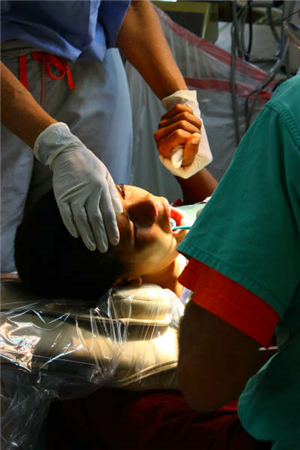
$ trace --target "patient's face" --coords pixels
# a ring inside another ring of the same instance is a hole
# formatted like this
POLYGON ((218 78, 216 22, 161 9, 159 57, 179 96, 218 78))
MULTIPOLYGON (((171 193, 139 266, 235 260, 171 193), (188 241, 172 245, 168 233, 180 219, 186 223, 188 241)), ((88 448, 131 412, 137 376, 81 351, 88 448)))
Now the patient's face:
POLYGON ((181 242, 186 234, 186 230, 178 230, 172 233, 170 225, 170 217, 179 213, 171 208, 167 200, 163 197, 157 197, 142 189, 134 186, 125 185, 118 188, 121 196, 124 210, 122 215, 118 215, 117 219, 120 232, 120 246, 122 254, 122 258, 132 266, 132 276, 140 275, 141 276, 156 274, 164 270, 178 255, 176 249, 177 245, 181 242))

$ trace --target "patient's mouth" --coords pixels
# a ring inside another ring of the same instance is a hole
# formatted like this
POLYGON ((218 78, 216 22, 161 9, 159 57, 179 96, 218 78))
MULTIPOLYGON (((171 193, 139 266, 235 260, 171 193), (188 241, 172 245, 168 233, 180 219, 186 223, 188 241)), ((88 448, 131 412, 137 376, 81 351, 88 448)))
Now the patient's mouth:
POLYGON ((178 210, 172 207, 170 207, 170 228, 173 234, 177 234, 183 231, 181 230, 176 230, 172 231, 172 228, 178 226, 184 225, 185 221, 185 217, 182 211, 178 211, 178 210))

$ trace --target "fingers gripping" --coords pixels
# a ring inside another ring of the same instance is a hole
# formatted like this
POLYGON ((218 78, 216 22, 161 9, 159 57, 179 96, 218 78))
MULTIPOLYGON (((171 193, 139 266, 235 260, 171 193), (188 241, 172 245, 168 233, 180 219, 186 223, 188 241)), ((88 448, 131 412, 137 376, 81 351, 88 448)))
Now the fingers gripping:
POLYGON ((163 116, 159 124, 159 129, 164 128, 178 122, 186 123, 186 122, 195 127, 199 130, 201 127, 202 122, 200 118, 197 117, 191 113, 187 112, 182 112, 169 118, 163 119, 163 116))
POLYGON ((194 115, 193 109, 186 105, 178 103, 163 115, 157 131, 154 136, 157 144, 157 148, 159 152, 163 157, 171 159, 174 168, 178 168, 182 165, 187 165, 191 164, 198 150, 198 146, 200 138, 200 131, 202 123, 200 117, 194 115))
POLYGON ((162 105, 167 111, 161 118, 158 131, 154 135, 159 153, 159 159, 168 170, 175 175, 184 178, 189 178, 208 164, 212 159, 212 157, 204 127, 200 117, 200 111, 197 98, 197 92, 188 90, 180 90, 162 99, 162 105))
POLYGON ((182 166, 186 166, 192 164, 193 161, 196 154, 197 154, 201 137, 202 136, 198 133, 193 133, 187 140, 184 149, 184 155, 182 163, 182 166))
POLYGON ((165 113, 161 116, 162 120, 171 118, 172 117, 179 114, 179 113, 186 112, 193 114, 193 112, 192 108, 188 107, 189 106, 182 104, 178 103, 170 109, 165 113))
MULTIPOLYGON (((159 128, 154 135, 154 137, 157 143, 163 138, 167 136, 176 130, 180 130, 180 129, 188 132, 192 134, 193 133, 199 133, 200 131, 201 121, 199 120, 200 125, 198 126, 194 125, 194 124, 187 120, 183 119, 178 121, 165 126, 166 127, 159 128)), ((197 124, 198 125, 198 121, 197 124)))
POLYGON ((172 152, 173 149, 178 146, 184 146, 186 142, 190 137, 192 135, 188 132, 183 130, 175 130, 169 135, 160 140, 158 144, 157 143, 157 148, 160 154, 165 157, 170 158, 171 158, 172 152))

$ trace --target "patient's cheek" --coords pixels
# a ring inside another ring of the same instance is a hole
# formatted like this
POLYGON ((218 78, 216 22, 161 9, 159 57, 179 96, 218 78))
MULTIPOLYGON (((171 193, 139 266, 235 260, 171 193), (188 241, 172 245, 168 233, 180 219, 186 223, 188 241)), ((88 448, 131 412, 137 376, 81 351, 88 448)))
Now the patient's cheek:
POLYGON ((118 215, 117 218, 117 223, 120 234, 120 241, 118 245, 119 246, 125 246, 130 243, 131 234, 130 223, 129 223, 127 218, 123 215, 118 215))
POLYGON ((180 230, 181 232, 175 235, 176 241, 177 241, 177 245, 179 245, 184 239, 188 232, 187 230, 180 230))
POLYGON ((150 252, 156 250, 159 245, 159 240, 158 233, 154 230, 152 230, 148 228, 144 228, 138 227, 135 233, 135 247, 137 251, 142 251, 146 249, 150 252))

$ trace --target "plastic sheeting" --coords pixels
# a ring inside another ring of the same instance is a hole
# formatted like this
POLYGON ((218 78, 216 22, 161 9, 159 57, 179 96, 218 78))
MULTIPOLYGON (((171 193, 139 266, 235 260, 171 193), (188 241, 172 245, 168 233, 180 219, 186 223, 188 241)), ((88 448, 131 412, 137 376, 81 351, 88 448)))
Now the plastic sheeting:
POLYGON ((144 285, 138 288, 127 288, 113 289, 95 305, 88 305, 74 301, 61 299, 43 300, 25 290, 18 280, 9 278, 1 282, 2 304, 0 334, 1 376, 2 394, 1 442, 4 449, 35 449, 50 402, 56 399, 72 398, 87 394, 102 386, 114 386, 133 390, 157 388, 177 388, 175 371, 178 356, 177 331, 180 318, 183 312, 183 305, 173 292, 155 285, 144 285))
MULTIPOLYGON (((156 9, 165 35, 177 63, 190 89, 196 89, 202 115, 214 159, 208 168, 219 181, 229 165, 236 148, 236 141, 232 103, 230 70, 231 54, 207 41, 198 37, 174 22, 160 9, 156 9)), ((157 195, 162 195, 173 201, 181 195, 181 191, 175 179, 162 165, 157 157, 157 151, 153 135, 157 129, 161 115, 165 112, 160 102, 135 69, 126 61, 125 66, 129 84, 132 108, 134 133, 133 158, 130 183, 144 188, 157 195)), ((266 73, 255 66, 242 60, 236 59, 235 64, 235 85, 239 122, 241 130, 245 130, 245 119, 244 110, 246 98, 252 90, 257 88, 265 77, 266 73)), ((267 90, 260 93, 253 115, 253 120, 271 96, 272 83, 267 90)))

